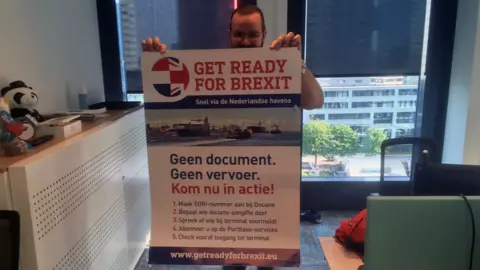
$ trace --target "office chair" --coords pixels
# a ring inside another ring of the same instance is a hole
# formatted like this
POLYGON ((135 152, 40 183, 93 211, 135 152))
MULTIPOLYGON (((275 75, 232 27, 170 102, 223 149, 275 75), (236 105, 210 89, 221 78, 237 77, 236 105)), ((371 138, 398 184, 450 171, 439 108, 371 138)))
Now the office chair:
POLYGON ((0 210, 0 269, 5 270, 19 270, 20 238, 20 217, 17 211, 8 211, 0 210))
MULTIPOLYGON (((414 152, 419 149, 423 150, 428 150, 432 161, 438 161, 439 159, 437 147, 434 141, 428 138, 416 137, 406 137, 402 138, 396 138, 384 140, 381 145, 381 159, 379 191, 379 195, 389 195, 385 193, 385 162, 386 148, 389 147, 399 145, 411 145, 414 152)), ((412 183, 414 172, 410 169, 409 170, 410 192, 412 192, 413 187, 412 183)), ((411 164, 410 168, 415 168, 411 164)))

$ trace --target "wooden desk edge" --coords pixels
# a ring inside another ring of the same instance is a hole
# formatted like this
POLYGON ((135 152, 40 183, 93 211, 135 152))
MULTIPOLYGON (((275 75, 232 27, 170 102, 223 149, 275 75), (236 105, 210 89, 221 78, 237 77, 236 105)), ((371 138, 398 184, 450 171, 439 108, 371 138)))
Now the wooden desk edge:
POLYGON ((359 266, 363 265, 363 261, 359 256, 352 252, 345 251, 344 247, 339 243, 332 237, 320 237, 318 238, 328 264, 331 270, 358 270, 359 266))
POLYGON ((39 146, 25 154, 18 156, 11 157, 7 156, 0 156, 0 173, 6 173, 9 167, 15 164, 42 152, 60 143, 73 138, 77 136, 85 133, 99 127, 103 125, 112 123, 121 118, 131 113, 143 108, 143 106, 139 106, 134 108, 125 110, 111 110, 106 112, 110 115, 92 122, 82 122, 82 132, 78 134, 67 139, 55 138, 52 140, 39 146))

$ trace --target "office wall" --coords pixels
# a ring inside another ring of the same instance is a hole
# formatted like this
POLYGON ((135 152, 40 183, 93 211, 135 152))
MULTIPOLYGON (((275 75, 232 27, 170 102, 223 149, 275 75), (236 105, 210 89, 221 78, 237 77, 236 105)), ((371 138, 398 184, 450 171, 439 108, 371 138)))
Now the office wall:
POLYGON ((447 163, 480 165, 480 105, 480 76, 480 5, 478 0, 460 0, 458 5, 456 32, 453 57, 451 78, 444 148, 443 162, 447 163))
POLYGON ((264 14, 267 31, 267 36, 265 42, 265 46, 269 46, 272 41, 276 39, 279 35, 287 32, 287 14, 288 0, 257 0, 257 4, 262 10, 264 14))
POLYGON ((18 79, 23 80, 37 90, 40 98, 39 107, 40 112, 65 109, 70 105, 76 105, 76 94, 80 85, 85 84, 88 88, 91 102, 104 101, 104 94, 97 20, 96 4, 95 0, 44 0, 40 1, 26 0, 0 0, 0 87, 4 86, 6 82, 18 79))

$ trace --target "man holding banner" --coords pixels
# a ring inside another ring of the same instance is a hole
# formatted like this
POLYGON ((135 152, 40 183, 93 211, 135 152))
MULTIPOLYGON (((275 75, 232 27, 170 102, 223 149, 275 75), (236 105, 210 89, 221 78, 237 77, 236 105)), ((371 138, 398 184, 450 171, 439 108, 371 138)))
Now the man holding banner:
MULTIPOLYGON (((264 18, 261 9, 253 5, 246 5, 238 8, 232 13, 230 27, 230 42, 232 48, 250 48, 263 47, 267 31, 264 18)), ((304 65, 302 68, 302 76, 301 91, 302 97, 301 104, 303 109, 311 109, 322 108, 324 102, 324 98, 322 89, 318 82, 311 72, 304 65)), ((291 32, 287 34, 282 34, 275 40, 271 43, 270 48, 277 50, 282 48, 295 47, 301 50, 301 36, 291 32)), ((161 43, 159 37, 152 38, 148 38, 142 41, 142 47, 143 51, 158 51, 164 54, 167 49, 166 45, 161 43)))
MULTIPOLYGON (((243 151, 247 151, 242 155, 242 151, 238 151, 238 155, 242 156, 244 162, 254 162, 253 164, 259 165, 261 160, 264 160, 264 166, 273 166, 273 170, 277 171, 277 175, 284 175, 284 177, 289 179, 288 181, 292 182, 296 175, 300 176, 300 171, 299 166, 293 165, 296 169, 289 169, 290 162, 290 158, 301 158, 301 153, 300 149, 301 141, 301 113, 297 110, 296 114, 281 108, 287 113, 284 120, 284 115, 268 116, 272 118, 276 117, 282 120, 286 127, 289 122, 293 125, 287 126, 292 129, 291 133, 296 135, 295 143, 287 146, 294 146, 296 147, 286 149, 285 147, 277 147, 277 150, 271 150, 272 156, 268 153, 268 156, 265 152, 267 148, 259 151, 266 155, 265 157, 250 157, 246 159, 246 155, 250 155, 250 152, 254 152, 254 150, 248 152, 246 147, 241 147, 243 151), (276 159, 276 164, 272 155, 277 154, 276 159), (287 149, 293 149, 297 152, 293 152, 287 149)), ((232 14, 229 30, 230 32, 230 38, 231 48, 256 48, 263 47, 267 31, 266 28, 263 13, 257 6, 252 5, 248 5, 237 8, 232 14)), ((301 76, 297 75, 298 81, 294 78, 291 82, 286 76, 279 76, 276 81, 264 77, 265 81, 263 84, 271 85, 272 89, 286 89, 281 91, 288 91, 288 85, 290 82, 295 85, 301 86, 301 95, 297 100, 303 109, 311 109, 320 108, 323 106, 324 98, 322 89, 313 75, 303 64, 300 67, 300 61, 297 57, 298 62, 292 61, 295 65, 289 64, 288 60, 277 59, 275 60, 266 60, 276 65, 277 70, 290 72, 294 71, 297 64, 299 69, 301 69, 301 76), (294 84, 295 81, 299 84, 294 84), (274 88, 275 82, 276 86, 274 88)), ((164 148, 165 150, 161 150, 160 146, 155 146, 155 144, 160 145, 164 145, 167 143, 160 140, 174 140, 164 133, 159 132, 153 140, 158 140, 151 144, 152 146, 149 155, 149 160, 154 157, 156 164, 161 165, 162 162, 173 164, 188 165, 194 165, 188 167, 193 168, 198 165, 198 169, 203 167, 199 165, 218 162, 217 167, 222 167, 222 162, 227 161, 227 159, 220 158, 218 159, 211 154, 211 156, 200 157, 202 150, 198 150, 199 156, 195 157, 186 157, 193 152, 198 151, 196 150, 189 150, 188 148, 182 149, 172 148, 164 148), (165 156, 168 151, 173 151, 169 155, 169 161, 167 162, 165 156), (154 147, 158 147, 159 150, 153 150, 154 147), (180 156, 183 152, 184 157, 180 156), (176 149, 174 150, 168 150, 170 149, 176 149)), ((281 34, 277 39, 272 42, 269 49, 275 50, 279 50, 283 48, 298 48, 301 52, 301 36, 293 33, 281 34)), ((288 197, 290 197, 294 202, 288 205, 294 208, 299 208, 299 184, 294 181, 296 183, 290 184, 292 183, 283 184, 281 183, 282 179, 275 179, 278 181, 279 185, 278 193, 275 193, 279 198, 285 195, 278 195, 285 190, 288 190, 284 194, 288 197), (294 196, 290 196, 288 195, 294 194, 294 196)), ((178 133, 174 136, 190 136, 188 132, 196 132, 198 137, 198 134, 202 134, 206 136, 211 136, 211 132, 218 132, 214 130, 210 131, 209 127, 209 121, 213 121, 213 117, 211 116, 195 120, 197 123, 194 127, 192 123, 186 124, 191 128, 195 127, 195 130, 181 131, 185 133, 178 133), (205 129, 207 133, 203 134, 205 129)), ((257 172, 249 173, 251 172, 243 173, 237 171, 241 169, 233 169, 237 172, 221 172, 206 172, 208 177, 204 177, 210 180, 214 179, 217 180, 225 180, 225 177, 232 177, 232 175, 241 175, 243 179, 235 179, 238 180, 259 180, 261 179, 256 177, 257 172), (251 178, 249 179, 245 179, 246 176, 251 178), (219 178, 216 177, 217 173, 219 178)), ((259 123, 259 126, 254 126, 249 130, 234 130, 232 134, 229 133, 229 137, 222 142, 218 142, 218 144, 227 143, 231 143, 232 138, 235 139, 244 139, 252 136, 252 132, 259 133, 260 138, 266 137, 265 132, 259 123)), ((161 43, 159 37, 152 38, 148 38, 142 42, 142 48, 144 52, 155 52, 166 53, 166 45, 161 43)), ((229 78, 233 81, 231 85, 225 87, 225 79, 218 77, 220 78, 211 78, 211 81, 215 81, 217 89, 212 90, 224 90, 226 91, 237 90, 241 90, 240 87, 240 80, 235 78, 229 78), (231 88, 238 85, 238 89, 231 88), (239 82, 238 84, 232 84, 233 82, 239 82), (219 85, 218 82, 222 82, 219 85)), ((166 105, 153 104, 155 100, 146 100, 147 105, 146 109, 150 108, 152 112, 148 113, 152 119, 158 118, 162 118, 164 119, 169 117, 168 115, 162 114, 162 116, 156 116, 161 113, 155 114, 159 111, 166 113, 169 111, 164 110, 168 104, 166 105), (154 108, 158 105, 158 108, 154 108)), ((274 194, 273 184, 271 185, 271 189, 265 184, 272 182, 275 175, 270 175, 271 180, 266 180, 264 186, 255 184, 255 190, 251 189, 248 189, 248 192, 252 191, 253 192, 246 195, 253 195, 252 200, 258 195, 254 194, 274 194)), ((278 251, 279 253, 286 252, 287 255, 282 257, 284 261, 290 261, 291 265, 284 265, 287 266, 299 266, 299 245, 295 249, 282 251, 278 251), (288 252, 294 255, 290 258, 288 252)), ((197 104, 184 103, 184 105, 171 105, 176 107, 169 107, 167 108, 184 109, 188 109, 188 106, 194 106, 191 108, 209 108, 206 104, 218 106, 219 103, 214 101, 205 99, 205 105, 203 100, 197 99, 197 104)), ((169 175, 164 175, 162 171, 157 174, 155 170, 155 176, 150 172, 150 178, 161 179, 162 182, 163 179, 170 178, 176 180, 187 180, 181 176, 182 174, 176 172, 169 175)), ((169 65, 178 66, 178 63, 174 62, 173 63, 159 61, 153 64, 153 69, 151 63, 143 64, 153 71, 158 70, 162 71, 165 67, 169 67, 169 65)), ((196 72, 202 76, 206 74, 214 75, 213 70, 213 66, 208 67, 203 63, 197 62, 198 64, 196 72), (212 71, 208 74, 207 70, 212 71)), ((272 207, 272 211, 288 211, 290 210, 288 208, 282 209, 283 206, 278 207, 274 210, 275 204, 256 202, 250 206, 246 207, 263 207, 265 208, 272 207)), ((284 225, 278 225, 277 221, 273 219, 270 219, 269 223, 265 223, 274 227, 270 228, 264 228, 258 227, 256 230, 272 232, 277 231, 276 225, 282 231, 284 225)), ((203 180, 202 172, 198 171, 195 173, 191 172, 184 174, 182 176, 187 176, 188 180, 203 180)), ((174 96, 178 95, 173 91, 184 91, 187 89, 182 89, 180 84, 180 87, 174 86, 168 86, 168 94, 174 96)), ((231 70, 240 73, 242 67, 240 67, 241 61, 236 61, 231 61, 231 70), (238 63, 238 65, 233 65, 238 63)), ((209 86, 203 81, 204 77, 195 79, 197 87, 196 91, 200 91, 199 87, 204 88, 209 86)), ((222 146, 215 151, 209 148, 211 152, 220 153, 224 153, 225 157, 233 151, 228 149, 241 149, 239 148, 224 148, 225 151, 221 150, 222 146)), ((285 225, 285 231, 288 228, 294 228, 287 231, 296 231, 294 234, 298 232, 298 222, 291 222, 289 226, 285 225)), ((176 207, 180 206, 189 207, 189 202, 173 200, 173 205, 176 207)), ((219 62, 215 62, 218 74, 222 74, 223 67, 226 67, 226 63, 219 62)), ((260 81, 255 79, 262 79, 262 77, 255 78, 253 77, 247 81, 258 87, 263 83, 260 81)), ((248 109, 248 106, 239 107, 239 104, 246 104, 236 99, 232 99, 233 101, 239 103, 230 103, 235 105, 231 108, 241 108, 248 109)), ((156 253, 156 251, 151 252, 150 258, 157 254, 159 258, 163 256, 163 254, 173 254, 178 252, 164 252, 156 253)), ((224 269, 229 269, 233 270, 246 269, 246 266, 225 266, 224 269)), ((277 134, 279 137, 282 132, 279 129, 277 124, 275 129, 266 133, 277 134)), ((220 253, 235 253, 235 250, 228 246, 225 246, 225 252, 220 253)), ((206 205, 209 205, 213 207, 220 205, 214 202, 202 202, 206 205)), ((156 92, 162 92, 164 85, 157 84, 156 92)), ((249 113, 245 111, 241 111, 243 115, 241 121, 245 121, 245 119, 249 113)), ((206 254, 205 250, 209 252, 208 249, 199 249, 197 254, 206 254)), ((145 83, 145 78, 149 79, 158 75, 149 75, 143 74, 145 83)), ((228 159, 231 165, 223 166, 226 168, 236 168, 231 166, 236 164, 231 163, 232 159, 228 159)), ((172 184, 172 192, 176 192, 178 184, 172 184)), ((291 52, 286 53, 286 59, 293 59, 291 52)), ((271 140, 262 145, 267 146, 275 145, 271 140)), ((268 73, 265 67, 262 68, 260 65, 252 68, 258 67, 263 72, 268 73)), ((159 190, 167 190, 159 184, 155 187, 159 190)), ((181 74, 185 68, 180 67, 176 74, 181 74)), ((212 249, 211 254, 215 255, 219 255, 216 249, 212 249)), ((177 222, 183 218, 173 217, 174 222, 177 222)), ((207 259, 209 257, 202 257, 206 263, 212 261, 207 259)), ((186 222, 193 222, 193 219, 182 219, 186 222)), ((280 243, 289 242, 284 239, 279 239, 280 243)), ((270 267, 262 267, 258 269, 273 269, 270 267)), ((243 69, 247 68, 249 71, 252 66, 245 67, 244 65, 243 69)), ((232 119, 236 116, 224 116, 232 119)), ((246 208, 245 213, 249 213, 251 211, 246 208)), ((174 207, 173 214, 178 214, 174 207)), ((202 230, 203 228, 199 227, 194 230, 202 230)), ((233 202, 223 203, 221 204, 233 204, 233 202)), ((245 252, 249 253, 250 249, 245 249, 245 252)), ((174 233, 173 239, 178 240, 174 233)), ((265 169, 267 175, 270 169, 265 169)), ((272 254, 268 256, 277 256, 277 254, 272 254)), ((201 257, 194 260, 201 261, 201 257)), ((276 99, 267 99, 271 102, 276 99)), ((205 148, 208 145, 202 142, 205 148)), ((191 248, 194 252, 191 254, 195 253, 195 248, 191 248)), ((236 207, 241 207, 239 202, 236 207)), ((230 194, 226 188, 227 192, 223 194, 230 194)), ((253 258, 253 262, 259 258, 253 258)), ((262 264, 265 265, 276 265, 274 264, 262 264)), ((245 80, 242 86, 245 87, 245 80)), ((241 187, 240 190, 247 190, 241 187)), ((280 215, 279 212, 273 215, 280 215)), ((254 186, 250 186, 245 188, 251 188, 254 186)), ((166 208, 166 212, 171 210, 166 208)), ((225 263, 227 260, 223 257, 218 257, 225 259, 225 263)), ((273 107, 279 107, 278 104, 273 107)), ((161 259, 163 263, 166 260, 161 259)), ((180 247, 178 250, 183 251, 180 247)), ((256 72, 248 72, 252 74, 256 72)), ((277 99, 281 101, 285 99, 277 99)), ((196 149, 200 149, 197 145, 196 149)), ((178 193, 182 190, 178 189, 178 193)), ((196 210, 194 214, 198 214, 196 210)), ((236 229, 232 225, 232 229, 236 229)), ((244 230, 248 230, 251 228, 247 228, 244 230)), ((183 254, 183 252, 179 252, 179 254, 183 254)), ((240 263, 241 265, 245 265, 244 263, 240 263)), ((149 116, 147 114, 147 121, 149 116)), ((215 220, 222 220, 222 218, 215 220)), ((237 221, 241 222, 238 218, 237 221)), ((287 105, 282 107, 288 107, 287 105)), ((190 113, 194 113, 192 110, 190 113)), ((220 111, 218 114, 222 114, 220 111)), ((285 144, 285 141, 281 142, 285 144)), ((176 169, 172 169, 173 172, 176 169)), ((196 191, 194 194, 198 194, 196 191)), ((194 202, 198 204, 198 201, 194 202)), ((268 211, 264 211, 266 214, 268 211)), ((300 218, 298 215, 296 218, 300 218)), ((197 222, 196 218, 194 222, 197 222)), ((173 230, 176 230, 175 226, 173 230)), ((245 237, 241 238, 245 240, 245 237)), ((214 257, 210 257, 211 260, 214 257)), ((202 144, 197 144, 201 146, 202 144)), ((213 89, 206 89, 209 90, 213 89)))

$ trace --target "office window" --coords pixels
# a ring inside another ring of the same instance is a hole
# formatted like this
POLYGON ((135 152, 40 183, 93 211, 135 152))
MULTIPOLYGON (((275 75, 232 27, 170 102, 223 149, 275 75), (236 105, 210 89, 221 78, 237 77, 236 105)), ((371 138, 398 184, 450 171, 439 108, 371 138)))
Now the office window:
POLYGON ((399 89, 399 93, 397 93, 401 96, 405 96, 409 95, 416 96, 418 93, 418 89, 399 89))
POLYGON ((324 89, 324 97, 336 98, 341 97, 349 97, 349 92, 347 91, 335 91, 324 89))
POLYGON ((393 118, 393 114, 392 112, 389 112, 385 113, 375 113, 374 116, 374 124, 392 124, 393 118))
POLYGON ((384 131, 388 139, 392 138, 392 129, 384 129, 384 131))
POLYGON ((127 97, 127 101, 132 102, 132 101, 135 102, 139 102, 144 103, 144 95, 142 94, 128 94, 127 97))
MULTIPOLYGON (((325 106, 321 109, 304 111, 304 125, 317 121, 325 121, 334 126, 346 124, 347 128, 341 130, 355 132, 362 146, 369 143, 366 126, 377 132, 373 135, 386 134, 386 138, 395 137, 399 131, 396 126, 399 112, 416 111, 421 54, 424 44, 423 40, 426 5, 425 0, 409 0, 401 1, 389 0, 375 1, 361 0, 353 2, 349 0, 306 0, 305 17, 302 23, 305 28, 304 37, 304 57, 309 68, 323 87, 325 100, 325 106)), ((216 0, 203 1, 197 0, 132 0, 128 6, 126 0, 119 0, 125 6, 122 10, 124 58, 127 90, 132 93, 142 88, 140 74, 135 69, 139 62, 134 61, 136 54, 140 52, 140 41, 146 36, 158 35, 170 49, 194 49, 223 48, 228 46, 228 34, 225 30, 234 1, 216 0), (206 34, 204 29, 209 29, 206 34)), ((354 177, 363 177, 361 170, 355 170, 366 164, 378 166, 378 153, 365 153, 363 148, 357 147, 345 152, 350 154, 335 157, 335 162, 345 161, 351 165, 347 175, 354 177), (358 155, 367 154, 368 158, 360 159, 358 155)), ((303 160, 309 162, 315 159, 305 151, 303 160)), ((337 175, 321 171, 318 175, 325 177, 337 175)), ((405 123, 408 127, 414 130, 416 123, 405 123)), ((140 96, 128 95, 133 100, 141 100, 140 96)), ((333 138, 330 143, 335 146, 337 138, 333 138)), ((318 167, 324 166, 320 157, 318 167)))
POLYGON ((375 102, 370 101, 366 102, 352 102, 352 108, 393 108, 394 106, 394 101, 379 101, 375 102))
POLYGON ((393 108, 394 106, 394 101, 381 101, 379 102, 373 102, 374 107, 377 108, 393 108))
POLYGON ((397 138, 402 137, 410 137, 414 136, 414 129, 397 129, 395 133, 395 135, 397 138))
POLYGON ((311 114, 310 116, 309 114, 309 119, 312 120, 325 120, 325 114, 311 114))
POLYGON ((166 44, 169 49, 179 50, 190 49, 207 49, 228 48, 229 41, 228 25, 230 21, 230 15, 234 7, 234 1, 216 0, 128 0, 119 0, 118 4, 121 12, 121 33, 123 51, 122 55, 127 93, 141 93, 143 88, 140 66, 141 48, 141 41, 148 37, 159 36, 162 43, 166 44))
POLYGON ((371 108, 373 106, 373 102, 369 101, 365 102, 352 102, 352 108, 371 108))
POLYGON ((370 117, 370 113, 340 113, 336 114, 329 114, 328 116, 328 120, 354 120, 369 119, 370 117))
POLYGON ((355 97, 369 96, 373 96, 373 91, 371 90, 353 90, 352 92, 352 96, 355 97))
POLYGON ((348 108, 348 102, 325 102, 324 104, 324 108, 327 109, 344 109, 348 108))
POLYGON ((395 90, 393 89, 387 89, 383 90, 374 90, 373 93, 374 96, 394 96, 395 94, 395 90))
MULTIPOLYGON (((372 176, 372 174, 367 174, 361 171, 373 167, 379 169, 378 149, 382 140, 413 134, 415 123, 405 123, 401 125, 408 125, 407 131, 401 131, 396 127, 397 121, 397 116, 404 117, 408 116, 400 113, 406 110, 416 111, 415 107, 406 109, 398 105, 415 106, 417 96, 406 97, 398 95, 398 89, 407 85, 418 85, 419 76, 383 77, 346 77, 340 82, 338 78, 325 78, 317 79, 323 87, 325 94, 325 106, 321 109, 303 111, 308 117, 304 117, 304 126, 315 124, 314 120, 325 121, 332 127, 342 125, 334 132, 343 131, 328 139, 328 145, 334 145, 343 149, 347 154, 335 157, 333 161, 322 156, 315 158, 308 149, 304 149, 302 161, 314 164, 316 159, 318 170, 315 175, 311 172, 305 173, 303 181, 335 181, 341 175, 347 175, 353 179, 372 176), (347 171, 332 173, 327 173, 327 169, 337 166, 341 162, 349 164, 347 171), (343 138, 352 138, 352 131, 358 140, 351 149, 349 145, 344 143, 343 138), (337 107, 341 107, 340 103, 346 103, 348 108, 333 109, 337 107), (350 92, 351 96, 345 96, 350 92), (341 102, 338 101, 341 94, 341 102)), ((400 146, 389 149, 389 155, 393 154, 386 161, 392 169, 392 174, 405 176, 405 180, 409 180, 399 160, 407 157, 411 154, 412 148, 408 146, 400 146)), ((323 152, 328 155, 334 150, 327 147, 323 152)))
POLYGON ((415 108, 416 106, 416 100, 411 100, 405 101, 407 100, 401 100, 403 101, 398 101, 398 107, 401 108, 415 108))
POLYGON ((370 128, 370 125, 350 125, 350 126, 353 130, 357 132, 361 135, 364 135, 366 131, 370 128))
POLYGON ((385 89, 381 90, 356 90, 352 91, 352 96, 356 97, 365 96, 394 96, 395 94, 395 90, 393 89, 385 89))
POLYGON ((394 74, 420 74, 426 7, 426 0, 385 0, 381 1, 363 0, 306 0, 306 54, 307 64, 314 74, 320 77, 337 76, 344 76, 344 74, 353 74, 357 76, 388 76, 394 74))
POLYGON ((415 112, 399 112, 398 111, 396 120, 397 124, 406 124, 415 123, 415 112))

